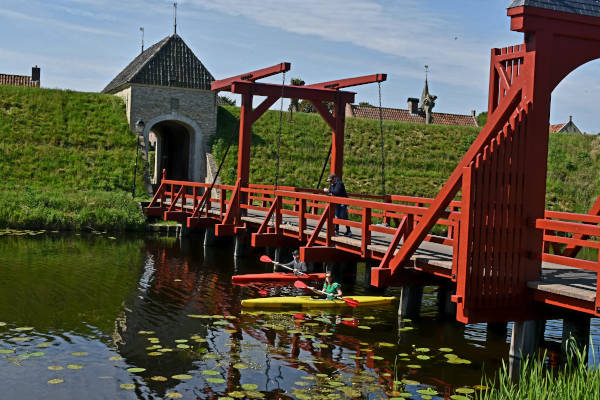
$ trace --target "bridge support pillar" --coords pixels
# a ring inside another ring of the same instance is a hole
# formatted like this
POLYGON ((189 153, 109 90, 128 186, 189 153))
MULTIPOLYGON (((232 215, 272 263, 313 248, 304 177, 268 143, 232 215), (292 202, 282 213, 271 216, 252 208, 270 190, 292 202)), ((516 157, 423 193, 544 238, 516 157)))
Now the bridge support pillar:
POLYGON ((456 317, 457 308, 456 303, 451 301, 451 296, 455 293, 455 289, 447 285, 439 286, 437 295, 438 305, 438 316, 444 319, 449 318, 455 319, 456 317))
POLYGON ((244 257, 248 254, 249 248, 249 241, 246 233, 241 233, 235 236, 234 247, 234 257, 244 257))
MULTIPOLYGON (((590 330, 590 317, 579 315, 574 315, 563 318, 562 345, 562 349, 564 360, 568 357, 575 357, 575 350, 583 354, 583 360, 586 364, 589 344, 590 330)), ((577 361, 575 358, 573 361, 577 361)))
POLYGON ((399 304, 398 315, 401 318, 418 318, 420 314, 423 292, 423 286, 402 286, 399 304))
POLYGON ((516 382, 519 376, 519 371, 522 361, 528 357, 533 357, 537 354, 540 342, 543 338, 545 326, 545 321, 541 320, 531 320, 529 321, 523 321, 515 322, 513 327, 509 355, 509 374, 512 380, 516 382))
POLYGON ((214 246, 217 239, 215 233, 215 229, 214 225, 205 228, 204 233, 204 246, 207 247, 214 246))

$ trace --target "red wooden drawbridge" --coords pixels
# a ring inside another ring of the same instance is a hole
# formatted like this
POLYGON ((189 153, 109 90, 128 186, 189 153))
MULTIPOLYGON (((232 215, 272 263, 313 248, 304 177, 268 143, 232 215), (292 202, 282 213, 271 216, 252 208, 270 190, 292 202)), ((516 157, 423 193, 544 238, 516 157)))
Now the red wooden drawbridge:
POLYGON ((457 320, 464 322, 525 320, 539 316, 538 304, 548 304, 598 316, 600 311, 599 281, 600 261, 574 258, 580 248, 587 247, 597 252, 600 247, 600 199, 588 214, 574 214, 545 210, 546 181, 551 93, 561 80, 577 67, 600 56, 600 17, 528 6, 509 8, 511 29, 525 34, 525 43, 491 51, 488 121, 434 200, 392 195, 382 196, 351 195, 349 199, 326 196, 309 189, 249 184, 250 126, 281 97, 309 99, 333 131, 331 172, 343 176, 344 105, 354 101, 354 93, 338 90, 353 85, 386 80, 383 74, 300 87, 256 83, 258 79, 290 69, 287 63, 212 83, 214 90, 226 90, 242 95, 239 138, 238 173, 236 186, 215 185, 221 196, 213 198, 207 184, 165 180, 145 213, 185 221, 189 227, 214 225, 217 236, 251 233, 253 246, 300 246, 302 259, 309 261, 330 261, 353 257, 378 261, 379 265, 371 270, 371 284, 380 287, 407 284, 425 275, 456 282, 457 320), (353 219, 349 221, 334 219, 335 204, 347 204, 353 219), (351 238, 335 236, 333 224, 349 225, 354 232, 351 238), (430 234, 435 225, 447 225, 447 235, 443 237, 430 234), (262 103, 253 110, 252 101, 254 95, 267 96, 262 103), (324 101, 335 103, 332 114, 325 108, 324 101), (393 221, 398 221, 395 228, 388 226, 393 221))

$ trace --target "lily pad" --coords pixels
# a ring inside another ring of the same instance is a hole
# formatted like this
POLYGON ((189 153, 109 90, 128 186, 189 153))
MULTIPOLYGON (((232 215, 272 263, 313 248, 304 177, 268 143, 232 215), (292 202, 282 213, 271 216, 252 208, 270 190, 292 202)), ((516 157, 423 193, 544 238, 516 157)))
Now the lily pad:
POLYGON ((74 352, 72 353, 71 354, 71 355, 76 356, 86 356, 89 354, 86 352, 74 352))
POLYGON ((18 337, 10 338, 9 340, 16 342, 27 341, 29 341, 33 339, 30 337, 24 336, 26 337, 18 337))
POLYGON ((442 352, 448 352, 448 353, 453 351, 453 349, 451 348, 444 347, 437 349, 442 352))
POLYGON ((56 365, 50 365, 52 366, 48 366, 48 369, 53 371, 57 371, 65 369, 64 368, 64 367, 56 365))
POLYGON ((42 342, 38 344, 37 343, 37 347, 42 348, 47 348, 52 346, 52 343, 48 342, 42 342))
POLYGON ((161 356, 165 354, 162 352, 156 351, 158 352, 150 352, 149 351, 148 356, 161 356))
POLYGON ((193 378, 192 377, 192 376, 188 374, 179 374, 171 376, 173 377, 171 378, 175 379, 180 380, 185 380, 193 378))
POLYGON ((383 347, 394 347, 395 345, 396 344, 385 342, 380 342, 379 341, 378 346, 383 347))
POLYGON ((206 378, 206 381, 210 383, 212 383, 221 384, 226 382, 226 380, 222 378, 206 378))
POLYGON ((137 373, 146 371, 146 369, 145 368, 133 367, 132 368, 128 368, 127 371, 133 373, 137 373))
POLYGON ((190 348, 190 346, 186 344, 179 344, 175 347, 182 349, 186 349, 190 348))
POLYGON ((189 341, 186 339, 178 339, 173 342, 177 343, 186 343, 189 341))
POLYGON ((0 322, 0 327, 1 327, 8 325, 4 322, 0 322))
POLYGON ((62 379, 57 379, 59 378, 55 379, 48 380, 48 384, 57 384, 62 383, 65 381, 62 379))
POLYGON ((45 353, 43 352, 32 352, 34 353, 30 353, 29 352, 28 357, 40 357, 45 355, 45 353))
POLYGON ((168 380, 169 379, 163 376, 154 376, 150 378, 151 380, 156 381, 163 382, 168 380))
POLYGON ((418 355, 415 357, 421 360, 429 360, 431 357, 427 355, 420 355, 422 354, 418 355))
POLYGON ((373 355, 369 357, 372 359, 375 360, 383 360, 384 358, 384 357, 373 355))
POLYGON ((240 370, 243 369, 247 369, 248 367, 249 366, 243 363, 235 363, 233 366, 233 368, 240 370))
POLYGON ((83 366, 82 365, 74 364, 70 364, 66 366, 68 367, 66 368, 73 370, 78 370, 83 368, 83 366))
POLYGON ((244 390, 251 391, 258 389, 258 385, 254 384, 242 384, 242 387, 244 390))
POLYGON ((138 334, 144 335, 148 335, 156 333, 153 331, 149 331, 141 330, 137 332, 139 333, 138 334))
POLYGON ((343 321, 353 321, 356 319, 354 318, 346 317, 341 319, 343 321))
POLYGON ((171 352, 174 350, 170 348, 161 348, 159 349, 158 350, 158 351, 163 353, 167 352, 171 352))
POLYGON ((455 400, 470 400, 469 397, 462 395, 457 395, 455 394, 450 396, 450 399, 455 400))
POLYGON ((323 336, 330 336, 334 334, 330 332, 329 332, 319 332, 318 335, 323 336))
POLYGON ((357 328, 365 330, 369 330, 373 329, 369 326, 360 325, 358 326, 357 327, 357 328))
POLYGON ((352 355, 352 356, 347 357, 351 359, 360 360, 364 358, 360 356, 359 356, 352 355))
POLYGON ((13 329, 16 331, 22 332, 29 331, 30 331, 34 329, 33 327, 18 327, 13 329))
POLYGON ((120 384, 120 388, 123 389, 127 390, 131 390, 135 389, 135 385, 133 384, 120 384))
POLYGON ((167 392, 166 395, 167 398, 182 398, 183 396, 183 395, 177 392, 167 392))
POLYGON ((238 331, 235 329, 228 329, 224 331, 229 334, 235 333, 238 331))
POLYGON ((421 368, 421 365, 417 364, 408 364, 407 367, 410 368, 417 369, 421 368))
POLYGON ((408 327, 402 327, 397 330, 399 331, 409 331, 414 329, 414 327, 410 326, 406 326, 408 327))
POLYGON ((246 393, 242 391, 233 391, 228 393, 228 395, 232 398, 236 398, 240 399, 246 397, 246 393))
POLYGON ((429 348, 423 347, 421 348, 416 348, 415 350, 418 352, 429 352, 430 350, 429 348))
POLYGON ((305 386, 309 385, 309 383, 304 381, 298 381, 294 382, 295 385, 300 386, 305 386))
POLYGON ((205 370, 201 372, 203 373, 201 374, 205 375, 214 376, 219 375, 219 373, 218 371, 210 370, 205 370))
POLYGON ((456 392, 462 394, 471 394, 475 392, 475 390, 471 388, 463 387, 455 389, 456 392))
POLYGON ((247 397, 252 398, 264 398, 265 396, 264 394, 258 391, 247 391, 246 394, 247 397))
POLYGON ((415 380, 405 379, 403 379, 402 382, 407 385, 412 386, 416 386, 420 384, 421 383, 415 380))
POLYGON ((333 387, 337 387, 344 386, 344 383, 343 382, 335 381, 329 381, 328 384, 333 387))
POLYGON ((431 388, 427 388, 425 389, 420 389, 416 390, 417 393, 431 396, 436 395, 439 393, 435 390, 431 388))
POLYGON ((122 357, 118 356, 112 356, 108 359, 111 361, 119 361, 123 359, 122 357))
POLYGON ((11 354, 15 352, 14 350, 10 349, 0 349, 0 354, 11 354))
POLYGON ((329 376, 326 374, 318 373, 320 374, 316 374, 317 377, 322 377, 324 378, 329 376))

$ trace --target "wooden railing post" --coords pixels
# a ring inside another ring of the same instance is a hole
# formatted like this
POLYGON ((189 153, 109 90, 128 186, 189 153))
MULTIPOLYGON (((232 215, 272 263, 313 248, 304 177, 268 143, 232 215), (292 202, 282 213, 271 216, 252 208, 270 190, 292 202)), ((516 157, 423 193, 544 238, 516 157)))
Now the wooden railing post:
MULTIPOLYGON (((388 216, 386 210, 383 210, 383 223, 388 226, 391 226, 391 217, 388 216)), ((384 201, 386 203, 390 203, 392 202, 391 197, 391 195, 386 195, 384 201)))
POLYGON ((330 206, 327 213, 327 217, 326 224, 327 222, 326 241, 326 246, 331 248, 332 244, 332 238, 334 229, 334 225, 333 220, 335 216, 335 210, 336 204, 332 203, 329 203, 330 206))
POLYGON ((283 201, 283 197, 276 195, 275 198, 275 204, 276 202, 275 211, 275 233, 280 234, 281 234, 281 229, 280 225, 282 224, 282 214, 281 209, 283 201))
POLYGON ((370 245, 371 241, 371 233, 370 229, 372 216, 372 209, 365 207, 362 212, 361 237, 361 253, 362 257, 367 257, 368 246, 370 245))
POLYGON ((225 203, 226 199, 226 193, 225 189, 221 188, 220 191, 220 217, 222 221, 223 217, 223 216, 226 210, 225 211, 226 205, 225 203))
POLYGON ((306 220, 305 216, 306 204, 306 199, 302 198, 301 198, 299 202, 300 206, 298 211, 299 221, 298 223, 299 227, 298 239, 301 241, 305 241, 305 234, 304 232, 306 228, 306 220))

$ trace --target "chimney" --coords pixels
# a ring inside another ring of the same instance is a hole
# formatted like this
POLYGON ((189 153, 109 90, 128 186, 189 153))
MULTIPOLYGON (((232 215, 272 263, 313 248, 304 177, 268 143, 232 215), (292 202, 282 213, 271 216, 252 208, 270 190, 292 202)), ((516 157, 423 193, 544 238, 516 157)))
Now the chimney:
POLYGON ((408 98, 407 103, 408 101, 408 110, 411 115, 415 115, 419 114, 418 107, 419 99, 415 98, 408 98))
POLYGON ((471 110, 471 115, 472 117, 476 117, 476 110, 471 110))
POLYGON ((572 123, 572 116, 569 116, 569 123, 572 123))
POLYGON ((31 81, 34 82, 39 82, 40 80, 40 69, 37 65, 33 67, 32 68, 31 81))

